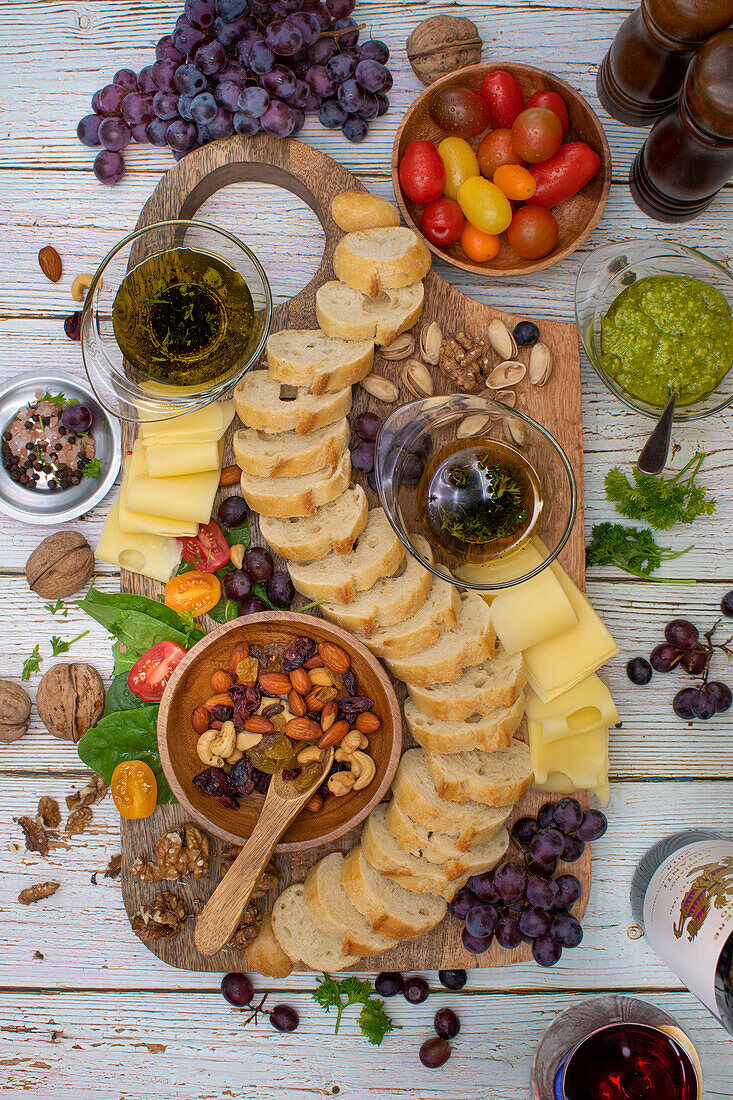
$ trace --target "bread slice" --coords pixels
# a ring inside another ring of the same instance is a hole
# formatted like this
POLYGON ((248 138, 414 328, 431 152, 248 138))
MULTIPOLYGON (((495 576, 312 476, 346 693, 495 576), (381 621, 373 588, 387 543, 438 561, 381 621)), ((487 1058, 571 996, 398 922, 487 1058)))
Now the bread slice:
POLYGON ((345 417, 305 435, 294 432, 283 433, 275 435, 254 429, 245 429, 236 432, 233 439, 235 461, 244 472, 261 477, 293 477, 312 472, 324 466, 335 467, 349 444, 350 432, 348 421, 345 417))
POLYGON ((405 658, 389 658, 386 662, 393 675, 405 682, 425 686, 458 680, 462 676, 464 668, 477 664, 493 655, 496 637, 491 624, 488 604, 477 593, 469 591, 463 595, 457 624, 454 630, 445 633, 433 644, 405 658))
POLYGON ((264 538, 276 553, 289 560, 298 562, 320 560, 333 551, 339 554, 349 554, 356 540, 365 529, 368 518, 368 505, 364 489, 359 485, 352 485, 335 500, 318 508, 312 516, 283 518, 260 516, 260 530, 264 538))
POLYGON ((379 658, 397 658, 409 656, 433 644, 446 630, 455 628, 461 605, 458 589, 446 581, 432 576, 432 583, 426 600, 416 613, 394 626, 380 628, 370 636, 363 634, 358 637, 379 658))
POLYGON ((459 834, 458 847, 467 847, 485 830, 493 825, 502 823, 511 811, 511 807, 495 808, 474 802, 458 803, 442 797, 437 792, 422 749, 412 749, 403 754, 392 786, 393 796, 403 810, 414 821, 430 830, 459 834))
POLYGON ((342 878, 344 889, 353 906, 364 916, 374 930, 398 940, 408 940, 418 938, 440 923, 447 911, 445 899, 436 895, 427 894, 421 895, 405 889, 381 875, 367 861, 359 844, 344 859, 342 878))
POLYGON ((386 804, 380 804, 369 816, 362 831, 361 842, 362 852, 369 863, 384 876, 404 887, 417 893, 435 893, 450 900, 469 876, 492 869, 506 852, 509 842, 508 832, 502 825, 491 839, 475 846, 441 866, 416 855, 405 852, 389 831, 385 821, 387 809, 386 804))
POLYGON ((292 970, 292 961, 285 951, 281 948, 273 933, 270 913, 264 913, 262 917, 260 928, 256 939, 245 948, 245 953, 247 969, 267 977, 280 978, 288 977, 292 970))
POLYGON ((322 284, 316 294, 316 312, 318 323, 329 337, 350 340, 372 340, 381 345, 388 346, 401 333, 413 327, 422 312, 424 289, 421 281, 402 288, 381 292, 375 300, 337 280, 322 284))
POLYGON ((299 883, 287 887, 276 900, 272 912, 272 929, 277 942, 293 961, 300 960, 314 970, 332 973, 351 967, 358 961, 360 957, 343 952, 339 938, 322 931, 311 919, 304 902, 304 883, 299 883))
POLYGON ((404 708, 405 721, 411 735, 424 749, 438 753, 457 753, 477 749, 489 753, 507 748, 523 717, 525 708, 525 697, 522 692, 510 707, 500 707, 484 716, 474 715, 469 721, 445 721, 422 713, 410 698, 405 701, 404 708))
POLYGON ((466 669, 460 679, 449 683, 424 686, 408 684, 408 692, 417 707, 425 714, 445 720, 466 721, 474 715, 486 715, 500 706, 510 706, 521 693, 527 681, 527 670, 521 654, 508 655, 498 647, 495 657, 480 664, 466 669))
POLYGON ((266 341, 266 354, 270 376, 279 382, 297 387, 308 387, 311 393, 320 395, 328 391, 337 391, 358 382, 371 371, 374 357, 374 340, 333 340, 319 329, 310 330, 300 329, 296 330, 282 330, 271 334, 266 341))
POLYGON ((393 574, 405 556, 404 548, 394 532, 382 508, 370 510, 366 528, 355 544, 354 549, 347 555, 333 553, 318 561, 307 563, 292 563, 289 568, 292 581, 298 592, 312 600, 333 597, 346 604, 352 600, 357 592, 370 589, 378 578, 393 574))
POLYGON ((339 241, 334 251, 333 266, 337 278, 349 286, 375 299, 381 291, 407 286, 421 280, 430 269, 431 255, 426 245, 413 231, 403 227, 366 229, 349 233, 339 241))
POLYGON ((438 793, 443 797, 462 803, 472 800, 490 806, 498 807, 517 802, 530 788, 534 780, 529 746, 522 741, 514 739, 508 748, 491 753, 474 750, 451 754, 425 752, 426 763, 438 793))
POLYGON ((411 819, 397 800, 393 798, 388 804, 385 822, 390 833, 404 851, 441 865, 448 864, 460 859, 466 851, 474 846, 483 844, 495 836, 510 814, 513 807, 504 807, 505 817, 488 825, 467 842, 459 832, 443 832, 429 829, 411 819))
MULTIPOLYGON (((328 601, 320 607, 324 617, 348 630, 370 636, 381 626, 393 625, 414 614, 424 603, 430 590, 433 575, 410 554, 405 554, 403 564, 390 576, 383 576, 368 590, 361 593, 351 601, 328 601)), ((423 557, 431 554, 428 543, 419 536, 411 536, 423 557)))
POLYGON ((309 392, 308 388, 297 388, 283 385, 271 377, 267 370, 251 370, 240 380, 233 394, 234 403, 238 417, 246 427, 269 433, 292 431, 304 434, 314 431, 347 416, 351 408, 352 398, 351 387, 317 396, 309 392))
POLYGON ((323 467, 313 472, 294 477, 269 478, 256 476, 243 472, 240 479, 243 497, 249 507, 265 516, 284 517, 313 515, 317 508, 338 498, 349 485, 351 474, 350 452, 346 450, 335 467, 323 467))
POLYGON ((310 868, 304 883, 304 902, 311 919, 323 931, 342 940, 342 951, 346 954, 372 955, 383 952, 396 946, 397 941, 373 930, 362 914, 352 905, 343 888, 342 875, 344 857, 342 852, 335 850, 310 868))
POLYGON ((331 214, 338 227, 345 232, 370 228, 400 226, 400 215, 396 206, 384 199, 364 191, 348 191, 337 194, 331 202, 331 214))

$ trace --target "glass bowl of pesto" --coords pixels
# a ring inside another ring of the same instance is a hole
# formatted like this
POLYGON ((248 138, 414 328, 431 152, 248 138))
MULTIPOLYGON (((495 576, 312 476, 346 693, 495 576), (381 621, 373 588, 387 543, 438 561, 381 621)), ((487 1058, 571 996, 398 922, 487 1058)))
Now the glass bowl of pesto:
POLYGON ((674 391, 677 395, 675 421, 695 420, 720 411, 733 401, 733 320, 733 275, 723 266, 701 252, 669 240, 644 239, 618 242, 596 248, 582 265, 577 278, 575 294, 576 318, 583 347, 597 373, 612 393, 638 413, 657 419, 674 391))
POLYGON ((255 254, 233 234, 213 225, 197 221, 171 220, 145 227, 128 235, 105 257, 94 277, 85 300, 81 325, 82 354, 88 378, 100 403, 114 416, 131 422, 165 420, 198 410, 219 399, 258 361, 268 335, 272 313, 272 297, 267 277, 255 254))

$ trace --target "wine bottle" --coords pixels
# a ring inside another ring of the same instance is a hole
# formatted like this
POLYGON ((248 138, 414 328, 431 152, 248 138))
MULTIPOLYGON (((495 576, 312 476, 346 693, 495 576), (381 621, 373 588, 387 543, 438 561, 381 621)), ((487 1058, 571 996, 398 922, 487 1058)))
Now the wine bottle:
POLYGON ((631 902, 634 921, 642 927, 651 946, 733 1037, 733 838, 711 830, 697 829, 673 834, 650 848, 638 864, 631 886, 631 902))

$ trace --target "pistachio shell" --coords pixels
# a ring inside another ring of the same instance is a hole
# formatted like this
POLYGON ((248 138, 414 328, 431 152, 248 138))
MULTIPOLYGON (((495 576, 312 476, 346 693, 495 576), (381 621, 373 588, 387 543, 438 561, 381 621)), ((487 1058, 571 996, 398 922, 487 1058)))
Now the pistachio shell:
POLYGON ((424 360, 428 363, 436 366, 439 361, 440 353, 443 340, 443 334, 440 326, 437 322, 433 322, 421 333, 420 340, 420 350, 424 360))
POLYGON ((500 363, 491 371, 486 380, 486 384, 489 389, 497 390, 516 385, 523 379, 526 373, 526 367, 523 363, 513 360, 507 360, 500 363))
POLYGON ((457 437, 463 439, 478 435, 485 431, 491 421, 492 417, 488 414, 479 413, 470 415, 462 420, 457 429, 457 437))
POLYGON ((407 332, 401 334, 394 339, 391 344, 382 348, 380 353, 383 358, 391 361, 404 359, 412 355, 415 349, 415 341, 411 333, 407 332))
POLYGON ((544 385, 547 381, 550 375, 552 367, 552 359, 550 350, 547 345, 541 342, 537 342, 531 349, 529 363, 529 379, 532 384, 538 386, 544 385))
POLYGON ((385 403, 393 403, 397 401, 399 395, 397 387, 388 379, 382 376, 371 373, 359 382, 368 394, 385 403))
POLYGON ((416 359, 408 359, 405 363, 403 369, 403 382, 407 389, 416 397, 423 398, 432 396, 434 392, 434 385, 431 373, 424 363, 416 359))
POLYGON ((496 352, 501 356, 503 360, 512 360, 517 353, 518 348, 515 340, 505 324, 499 320, 495 320, 490 323, 487 334, 489 342, 496 352))
POLYGON ((498 392, 490 393, 491 398, 497 402, 510 407, 515 407, 517 402, 517 395, 515 391, 510 389, 506 389, 498 392))
POLYGON ((525 442, 526 435, 524 422, 515 417, 505 417, 503 421, 503 434, 507 442, 516 444, 520 446, 525 442))

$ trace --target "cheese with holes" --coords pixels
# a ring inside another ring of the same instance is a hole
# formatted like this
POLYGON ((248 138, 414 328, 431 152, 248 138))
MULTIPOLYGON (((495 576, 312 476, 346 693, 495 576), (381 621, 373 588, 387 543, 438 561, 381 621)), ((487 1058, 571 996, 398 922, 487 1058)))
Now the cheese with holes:
POLYGON ((132 511, 127 508, 127 497, 130 480, 144 473, 145 469, 145 452, 139 440, 134 443, 132 452, 124 460, 118 511, 118 520, 121 531, 133 534, 151 534, 174 538, 196 536, 199 525, 194 521, 174 520, 132 511))
POLYGON ((607 728, 618 724, 619 717, 608 686, 596 675, 592 674, 568 691, 547 702, 543 702, 530 687, 526 693, 526 714, 540 724, 543 743, 552 742, 603 726, 607 728))
POLYGON ((147 474, 153 478, 160 478, 189 475, 220 469, 220 449, 217 441, 200 442, 191 441, 167 444, 159 443, 146 445, 144 454, 147 474))
POLYGON ((219 441, 234 417, 234 401, 225 401, 213 403, 200 410, 164 421, 140 422, 140 437, 146 445, 161 443, 166 444, 195 441, 200 442, 219 441))
MULTIPOLYGON (((158 517, 200 523, 209 523, 215 495, 218 488, 220 471, 218 467, 214 471, 177 477, 153 478, 143 474, 130 478, 125 506, 131 510, 158 517)), ((220 456, 224 445, 219 443, 220 456)))
POLYGON ((175 573, 180 561, 181 549, 180 543, 175 539, 153 534, 131 533, 122 531, 119 525, 118 501, 111 506, 95 552, 98 559, 161 582, 167 582, 175 573))
POLYGON ((575 789, 592 789, 608 779, 608 762, 609 732, 607 727, 600 727, 550 743, 543 742, 541 724, 528 717, 527 722, 527 733, 532 765, 536 783, 545 783, 552 773, 561 773, 566 776, 575 789))
POLYGON ((578 617, 557 576, 548 568, 539 575, 500 593, 491 603, 491 617, 492 625, 505 651, 510 654, 515 654, 566 632, 578 624, 578 617))

